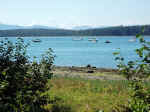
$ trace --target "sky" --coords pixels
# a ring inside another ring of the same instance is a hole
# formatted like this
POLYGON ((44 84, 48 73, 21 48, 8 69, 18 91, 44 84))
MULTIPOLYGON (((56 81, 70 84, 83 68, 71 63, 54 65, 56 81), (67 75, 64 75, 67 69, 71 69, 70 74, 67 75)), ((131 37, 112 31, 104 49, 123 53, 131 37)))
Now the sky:
POLYGON ((43 25, 59 27, 66 28, 77 26, 106 26, 127 25, 135 25, 150 24, 150 0, 1 0, 0 3, 0 23, 6 24, 21 25, 29 26, 32 25, 43 25))

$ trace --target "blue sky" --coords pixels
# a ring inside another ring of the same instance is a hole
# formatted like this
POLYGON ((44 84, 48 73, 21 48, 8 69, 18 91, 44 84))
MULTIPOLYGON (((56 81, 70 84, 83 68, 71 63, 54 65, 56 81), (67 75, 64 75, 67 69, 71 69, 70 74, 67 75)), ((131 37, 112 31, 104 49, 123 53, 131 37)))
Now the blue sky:
POLYGON ((74 26, 84 25, 101 26, 127 25, 144 24, 150 24, 150 0, 1 0, 0 3, 0 22, 3 23, 7 24, 28 25, 32 25, 36 24, 41 25, 54 26, 68 28, 74 26))

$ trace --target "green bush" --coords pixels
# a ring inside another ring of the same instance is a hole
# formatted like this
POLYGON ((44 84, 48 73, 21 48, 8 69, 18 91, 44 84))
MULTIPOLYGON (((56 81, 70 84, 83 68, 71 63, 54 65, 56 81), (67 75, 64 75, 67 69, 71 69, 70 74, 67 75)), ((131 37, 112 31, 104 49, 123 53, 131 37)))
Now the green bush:
POLYGON ((150 72, 150 42, 145 41, 143 37, 140 34, 136 35, 136 38, 140 40, 139 41, 141 45, 141 47, 135 50, 136 54, 137 52, 138 60, 132 61, 130 61, 126 64, 125 65, 124 58, 121 56, 120 51, 113 54, 117 56, 115 59, 118 63, 118 65, 117 65, 121 74, 123 74, 127 79, 131 81, 130 85, 129 86, 130 90, 131 90, 129 94, 130 96, 129 103, 128 107, 124 106, 121 107, 125 107, 125 112, 150 112, 150 91, 146 88, 144 84, 145 81, 140 80, 138 79, 142 79, 145 80, 148 76, 149 78, 150 72))
POLYGON ((146 78, 150 76, 150 42, 145 41, 143 37, 142 36, 138 34, 137 36, 136 34, 136 38, 140 40, 139 41, 141 45, 141 47, 135 50, 136 54, 137 54, 138 58, 139 59, 135 60, 128 61, 127 65, 124 61, 124 57, 121 55, 120 51, 113 53, 116 57, 115 59, 117 62, 117 66, 121 74, 123 74, 128 80, 132 79, 131 80, 134 78, 146 78))
POLYGON ((28 56, 26 52, 27 50, 28 44, 25 44, 22 38, 18 38, 16 42, 14 43, 11 42, 7 39, 2 40, 0 43, 0 108, 1 112, 44 112, 43 106, 47 104, 49 102, 48 99, 48 95, 44 94, 49 88, 47 85, 48 80, 52 77, 51 69, 54 59, 53 53, 51 49, 50 48, 46 54, 42 56, 42 59, 38 62, 34 61, 30 61, 28 56))
POLYGON ((142 81, 143 80, 135 80, 131 82, 130 85, 130 94, 129 107, 126 109, 130 112, 149 112, 150 110, 150 90, 149 92, 148 88, 146 88, 142 81))

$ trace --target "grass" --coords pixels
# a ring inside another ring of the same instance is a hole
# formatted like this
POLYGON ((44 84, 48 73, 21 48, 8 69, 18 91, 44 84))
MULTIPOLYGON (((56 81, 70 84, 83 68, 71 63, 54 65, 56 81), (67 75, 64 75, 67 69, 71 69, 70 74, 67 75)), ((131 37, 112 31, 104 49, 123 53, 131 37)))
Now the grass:
POLYGON ((124 78, 123 75, 119 75, 115 73, 108 72, 105 72, 101 73, 97 73, 91 74, 94 76, 105 77, 106 79, 113 80, 125 80, 125 76, 124 78))
MULTIPOLYGON (((48 109, 52 111, 49 112, 100 112, 101 109, 105 112, 122 112, 122 107, 120 106, 124 106, 128 105, 129 95, 129 89, 128 87, 129 81, 123 79, 126 79, 121 75, 109 72, 101 72, 103 73, 98 72, 98 73, 89 74, 85 73, 84 74, 82 73, 74 77, 70 77, 69 72, 66 78, 66 76, 57 75, 54 77, 49 81, 49 85, 51 89, 48 91, 49 97, 50 95, 51 103, 45 107, 48 109), (86 77, 89 76, 87 75, 94 76, 105 77, 106 80, 87 79, 86 77), (85 77, 81 77, 82 75, 85 77), (115 111, 112 110, 117 110, 115 111)), ((145 84, 150 90, 150 84, 148 80, 145 84)), ((76 71, 75 74, 77 74, 76 71)))
POLYGON ((87 80, 79 78, 54 78, 50 80, 50 84, 51 88, 48 92, 53 103, 46 107, 54 111, 51 112, 100 112, 98 111, 103 110, 106 112, 110 112, 117 107, 118 109, 122 109, 118 106, 120 104, 127 105, 129 96, 128 93, 128 81, 124 80, 114 81, 108 80, 104 81, 96 80, 87 80))

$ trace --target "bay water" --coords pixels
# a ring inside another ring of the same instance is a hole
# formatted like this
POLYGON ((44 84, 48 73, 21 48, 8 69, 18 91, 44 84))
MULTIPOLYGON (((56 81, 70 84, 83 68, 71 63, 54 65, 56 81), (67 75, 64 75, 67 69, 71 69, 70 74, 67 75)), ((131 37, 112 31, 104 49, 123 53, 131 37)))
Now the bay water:
MULTIPOLYGON (((95 37, 98 41, 96 42, 89 41, 88 39, 94 37, 87 36, 82 36, 83 40, 72 40, 75 38, 79 38, 81 37, 67 36, 67 37, 64 36, 60 37, 23 37, 25 43, 30 43, 30 45, 27 50, 27 54, 31 57, 31 61, 35 55, 39 61, 40 59, 42 54, 43 54, 49 49, 47 48, 52 48, 53 51, 56 56, 55 59, 54 64, 60 66, 85 66, 89 64, 96 67, 103 68, 116 68, 116 63, 115 58, 112 53, 118 51, 118 48, 120 48, 121 55, 124 57, 126 62, 129 60, 134 60, 137 58, 136 53, 133 51, 141 46, 140 45, 138 41, 134 42, 129 42, 130 39, 134 38, 134 36, 99 36, 95 37), (35 39, 39 39, 42 41, 40 42, 33 42, 31 41, 35 39), (111 43, 105 43, 108 39, 111 43)), ((8 37, 8 39, 14 42, 15 42, 17 37, 8 37)), ((150 41, 150 36, 145 36, 144 38, 148 41, 150 41)), ((4 38, 0 37, 0 40, 4 38)))

